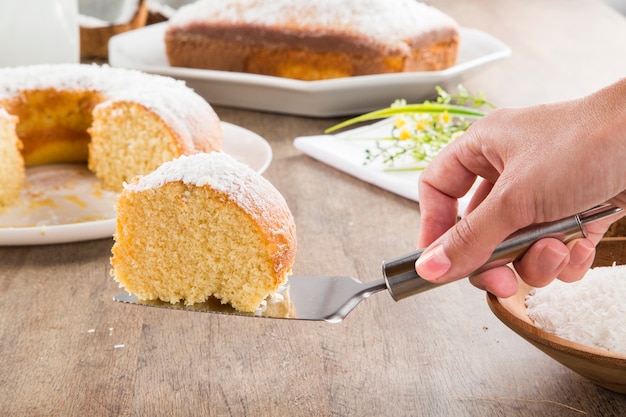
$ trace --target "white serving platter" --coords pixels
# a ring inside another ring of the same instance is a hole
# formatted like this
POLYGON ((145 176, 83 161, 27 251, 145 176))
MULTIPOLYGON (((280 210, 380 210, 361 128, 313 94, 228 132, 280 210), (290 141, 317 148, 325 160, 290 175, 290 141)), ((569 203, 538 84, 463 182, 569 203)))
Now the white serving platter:
POLYGON ((509 56, 512 52, 507 45, 490 35, 477 29, 461 28, 461 37, 458 61, 456 65, 445 70, 430 72, 414 72, 361 76, 315 81, 305 81, 253 74, 174 67, 169 65, 165 54, 164 35, 167 26, 164 22, 124 33, 111 38, 109 44, 109 61, 111 66, 130 68, 173 77, 184 81, 211 104, 273 112, 318 117, 327 117, 357 114, 388 106, 396 99, 403 98, 410 102, 420 102, 436 95, 435 86, 451 89, 487 65, 509 56))

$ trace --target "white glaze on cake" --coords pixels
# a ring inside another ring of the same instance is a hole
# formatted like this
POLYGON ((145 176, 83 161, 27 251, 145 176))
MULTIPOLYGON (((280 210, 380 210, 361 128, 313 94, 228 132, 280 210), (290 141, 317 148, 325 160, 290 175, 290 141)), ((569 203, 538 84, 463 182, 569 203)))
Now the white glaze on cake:
POLYGON ((452 31, 458 31, 458 25, 451 17, 432 7, 414 0, 318 0, 308 1, 276 0, 270 1, 248 0, 201 0, 195 3, 182 7, 170 21, 170 29, 187 28, 209 22, 224 25, 235 24, 270 29, 297 36, 305 34, 336 34, 358 39, 374 48, 378 48, 389 53, 408 53, 412 47, 417 48, 452 31))
POLYGON ((0 117, 7 119, 11 119, 15 116, 12 116, 4 109, 0 107, 0 117))
POLYGON ((0 69, 0 101, 18 95, 21 91, 50 89, 74 91, 97 91, 106 99, 96 107, 107 106, 117 102, 129 101, 141 104, 158 115, 174 130, 181 133, 180 138, 184 149, 194 149, 190 138, 194 137, 196 126, 189 122, 199 114, 206 114, 208 103, 182 82, 169 77, 148 74, 134 70, 95 65, 38 65, 0 69))
MULTIPOLYGON (((124 184, 124 188, 129 191, 138 192, 159 188, 167 183, 180 181, 185 184, 191 184, 199 187, 208 186, 215 190, 224 194, 259 222, 273 215, 272 208, 276 206, 276 200, 282 200, 282 204, 286 205, 282 196, 268 180, 246 165, 237 161, 229 155, 222 152, 213 152, 211 153, 200 153, 189 156, 184 155, 174 160, 162 164, 158 169, 147 175, 138 177, 128 184, 124 184)), ((285 230, 272 230, 273 234, 283 234, 285 230)))

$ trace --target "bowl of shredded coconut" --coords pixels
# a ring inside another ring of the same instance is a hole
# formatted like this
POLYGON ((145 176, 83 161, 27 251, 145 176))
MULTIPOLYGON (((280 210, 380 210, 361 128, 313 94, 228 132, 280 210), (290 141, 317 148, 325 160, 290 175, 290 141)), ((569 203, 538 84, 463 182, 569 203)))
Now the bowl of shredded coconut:
POLYGON ((510 298, 502 299, 489 294, 487 300, 492 311, 503 323, 545 353, 565 366, 605 388, 620 393, 626 393, 626 264, 626 238, 605 238, 598 246, 595 263, 582 280, 574 283, 566 283, 556 280, 544 288, 533 288, 520 281, 519 293, 510 298))

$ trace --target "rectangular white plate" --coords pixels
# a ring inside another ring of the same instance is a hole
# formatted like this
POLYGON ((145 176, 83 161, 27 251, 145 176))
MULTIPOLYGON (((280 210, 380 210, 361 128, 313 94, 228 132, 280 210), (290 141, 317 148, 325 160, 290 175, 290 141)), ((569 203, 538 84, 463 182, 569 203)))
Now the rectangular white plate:
MULTIPOLYGON (((401 171, 389 171, 382 163, 378 162, 365 164, 366 149, 374 150, 376 145, 376 139, 390 136, 393 119, 389 118, 370 125, 364 126, 334 134, 296 137, 294 141, 294 146, 305 154, 317 160, 366 182, 408 199, 419 202, 418 183, 421 174, 421 170, 401 171)), ((459 201, 459 215, 463 214, 468 205, 475 188, 459 201)))
POLYGON ((507 45, 487 33, 474 29, 462 28, 458 61, 456 65, 443 71, 398 73, 360 76, 317 81, 305 81, 253 74, 174 67, 169 66, 165 52, 164 33, 168 23, 159 23, 111 37, 109 44, 109 61, 111 66, 131 68, 181 79, 213 105, 218 105, 316 117, 329 117, 362 113, 388 106, 396 99, 403 98, 410 102, 420 102, 436 95, 435 86, 452 89, 482 67, 511 55, 511 50, 507 45))

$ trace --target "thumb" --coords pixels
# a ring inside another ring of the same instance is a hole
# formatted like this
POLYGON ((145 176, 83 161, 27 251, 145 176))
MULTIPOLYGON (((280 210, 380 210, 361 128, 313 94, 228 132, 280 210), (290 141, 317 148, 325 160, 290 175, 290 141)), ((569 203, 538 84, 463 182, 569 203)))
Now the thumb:
MULTIPOLYGON (((514 216, 501 212, 497 216, 494 205, 490 204, 493 198, 485 201, 430 245, 426 249, 417 261, 415 267, 418 274, 425 279, 438 283, 445 283, 467 276, 485 263, 499 244, 515 231, 527 225, 520 224, 519 217, 516 222, 511 220, 514 216)), ((503 206, 499 203, 498 208, 503 206)))

